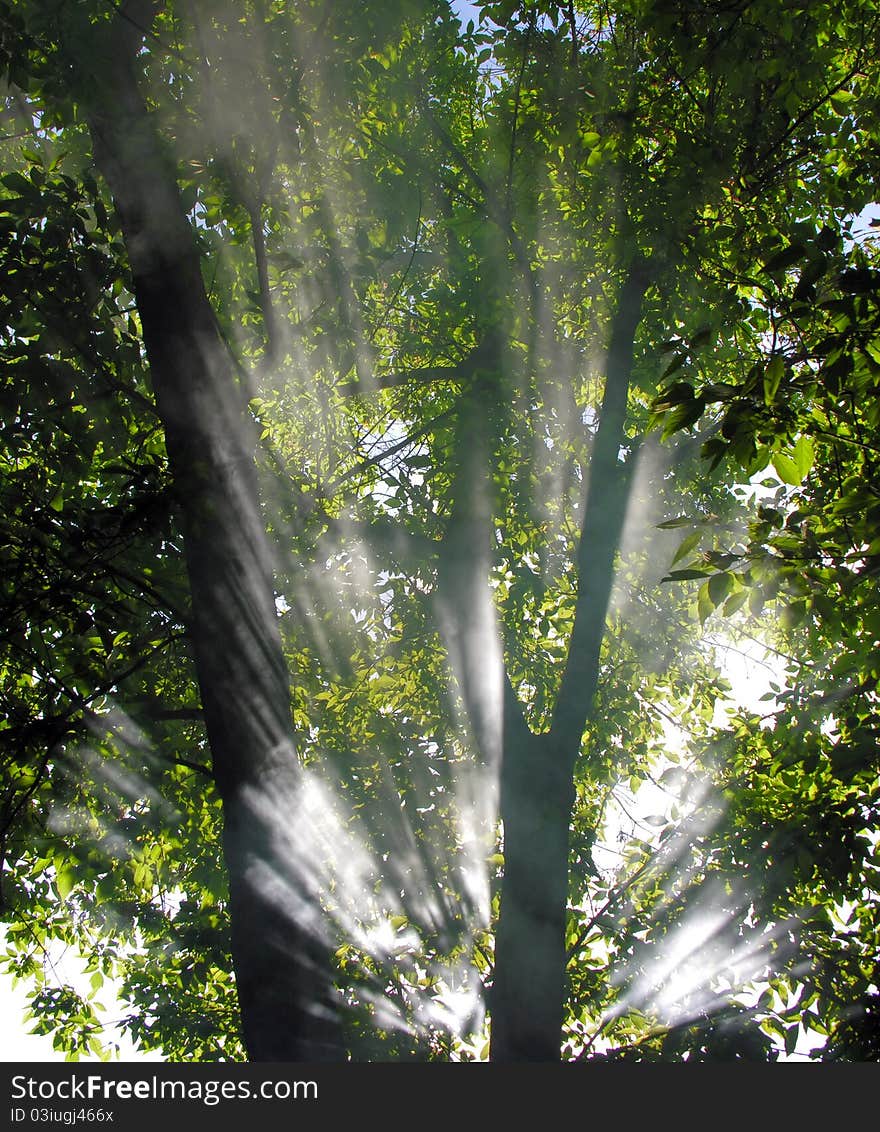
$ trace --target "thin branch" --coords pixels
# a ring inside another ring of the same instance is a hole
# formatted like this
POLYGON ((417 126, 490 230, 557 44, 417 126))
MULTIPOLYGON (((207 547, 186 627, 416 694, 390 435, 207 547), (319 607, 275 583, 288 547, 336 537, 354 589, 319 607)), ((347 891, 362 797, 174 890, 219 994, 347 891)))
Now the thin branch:
POLYGON ((844 436, 840 434, 814 427, 811 431, 812 435, 819 436, 835 442, 851 445, 857 447, 874 455, 880 455, 880 447, 865 442, 851 437, 844 436))
POLYGON ((485 207, 490 210, 490 203, 493 195, 487 183, 476 170, 467 157, 437 118, 432 109, 428 105, 425 109, 427 119, 433 130, 443 146, 458 163, 469 178, 482 194, 485 207))
POLYGON ((269 282, 267 251, 265 238, 262 226, 261 205, 257 200, 245 202, 251 229, 253 250, 258 282, 258 289, 265 339, 265 365, 270 366, 278 358, 280 347, 278 332, 278 324, 274 308, 269 282))
POLYGON ((505 198, 505 212, 510 216, 512 186, 514 170, 522 83, 528 58, 530 43, 535 21, 535 15, 533 10, 530 14, 524 41, 522 58, 516 82, 510 145, 509 151, 505 198))
MULTIPOLYGON (((2 827, 0 834, 5 845, 8 834, 18 815, 43 782, 47 770, 53 754, 67 727, 61 729, 59 736, 47 749, 39 764, 33 781, 28 788, 24 791, 15 804, 11 804, 4 814, 2 827)), ((0 856, 0 872, 4 863, 3 856, 0 856)))
POLYGON ((461 364, 451 366, 426 367, 396 372, 375 376, 369 384, 358 380, 348 381, 336 386, 336 391, 346 397, 364 395, 376 391, 399 387, 411 383, 425 385, 440 381, 449 381, 460 380, 463 375, 461 364))
POLYGON ((152 720, 157 722, 174 721, 197 722, 204 722, 204 713, 202 708, 166 708, 149 706, 144 709, 147 716, 152 720))
POLYGON ((600 919, 621 900, 653 863, 655 858, 651 856, 645 860, 639 868, 621 885, 614 892, 591 918, 578 935, 567 951, 568 964, 570 965, 577 952, 583 945, 600 919))
POLYGON ((571 40, 571 64, 573 68, 576 68, 578 60, 578 51, 577 30, 573 0, 568 0, 567 10, 566 14, 570 32, 571 40))
POLYGON ((388 448, 383 450, 375 456, 364 459, 352 468, 336 477, 325 490, 325 496, 330 496, 349 480, 361 474, 372 466, 378 465, 384 460, 394 456, 431 432, 436 425, 450 417, 454 413, 453 408, 443 411, 414 432, 388 448))
POLYGON ((103 360, 83 342, 77 341, 69 333, 69 325, 57 319, 43 304, 40 300, 29 295, 29 303, 38 311, 48 327, 84 361, 94 368, 95 373, 111 391, 119 393, 130 399, 153 417, 161 419, 156 405, 136 389, 114 376, 103 360))
POLYGON ((106 0, 107 5, 116 11, 118 19, 125 22, 133 33, 137 33, 137 38, 150 40, 162 49, 164 53, 191 66, 193 60, 173 47, 163 42, 161 38, 151 30, 156 15, 165 7, 165 0, 106 0))
POLYGON ((499 204, 489 185, 480 175, 448 132, 437 119, 430 107, 425 107, 426 116, 435 133, 443 145, 459 164, 483 195, 486 214, 506 235, 514 259, 522 274, 527 286, 532 323, 537 326, 540 301, 540 290, 537 276, 532 266, 527 249, 513 225, 508 204, 499 204))
POLYGON ((836 94, 843 90, 862 70, 861 56, 856 63, 843 77, 840 81, 825 91, 823 95, 816 100, 798 115, 780 137, 778 138, 759 155, 755 167, 759 168, 767 161, 824 105, 836 94))
POLYGON ((418 211, 411 255, 393 296, 386 305, 376 327, 368 338, 372 345, 378 332, 387 325, 387 320, 394 308, 404 286, 415 259, 418 250, 421 233, 422 219, 422 196, 420 185, 418 191, 418 211))

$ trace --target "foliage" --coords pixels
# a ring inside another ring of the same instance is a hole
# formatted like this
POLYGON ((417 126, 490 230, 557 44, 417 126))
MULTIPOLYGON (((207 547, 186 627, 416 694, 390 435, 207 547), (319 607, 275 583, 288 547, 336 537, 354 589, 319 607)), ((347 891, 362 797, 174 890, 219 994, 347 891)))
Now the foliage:
MULTIPOLYGON (((569 983, 561 1048, 569 1059, 774 1059, 808 1036, 822 1059, 873 1060, 877 1054, 877 564, 880 559, 876 481, 880 312, 876 243, 851 235, 878 173, 876 18, 869 3, 736 3, 488 4, 464 27, 445 3, 407 0, 388 6, 254 1, 245 5, 160 5, 138 58, 142 88, 181 193, 208 294, 260 434, 257 454, 297 745, 311 788, 314 867, 355 1058, 485 1057, 478 998, 493 982, 492 942, 507 849, 497 827, 493 659, 531 736, 552 735, 604 536, 594 520, 619 508, 623 530, 607 539, 615 571, 591 695, 574 745, 566 939, 569 983), (777 685, 763 719, 741 708, 725 714, 713 634, 759 636, 778 659, 777 685), (628 285, 646 272, 610 470, 599 457, 615 420, 609 389, 628 285)), ((8 78, 0 203, 3 589, 0 841, 8 970, 33 982, 32 1017, 70 1057, 102 1048, 100 1011, 72 986, 54 987, 48 962, 58 941, 84 955, 93 997, 112 979, 133 1038, 175 1060, 243 1058, 232 970, 221 822, 193 657, 180 498, 154 401, 126 245, 86 127, 83 52, 114 20, 114 5, 19 1, 0 8, 0 49, 8 78)))

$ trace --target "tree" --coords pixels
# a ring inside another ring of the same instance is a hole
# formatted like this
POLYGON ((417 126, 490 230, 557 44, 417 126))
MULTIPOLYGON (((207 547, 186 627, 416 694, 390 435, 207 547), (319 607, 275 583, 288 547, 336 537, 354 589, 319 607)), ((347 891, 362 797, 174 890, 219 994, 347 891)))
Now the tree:
MULTIPOLYGON (((871 5, 675 4, 485 4, 479 26, 462 27, 445 4, 407 0, 395 14, 341 5, 5 4, 2 23, 11 134, 4 214, 7 499, 4 544, 9 564, 3 841, 16 969, 34 970, 32 905, 52 908, 39 933, 89 941, 96 977, 120 970, 138 1010, 129 1023, 142 1040, 191 1057, 236 1056, 230 964, 251 1059, 451 1055, 450 1041, 422 1017, 476 972, 486 980, 493 1060, 551 1060, 571 1056, 773 1056, 773 1034, 788 1048, 796 1013, 780 990, 795 987, 832 1055, 870 1054, 874 1007, 868 945, 844 938, 834 917, 853 902, 867 940, 873 928, 875 605, 863 582, 875 552, 870 409, 859 407, 876 384, 877 285, 868 251, 841 242, 851 218, 871 199, 877 90, 871 5), (722 689, 686 614, 692 596, 700 623, 785 599, 774 644, 798 650, 772 732, 745 716, 718 731, 711 716, 722 689), (657 961, 709 899, 719 954, 750 957, 743 976, 655 1025, 657 961), (681 798, 609 878, 593 858, 616 783, 652 777, 681 798), (772 466, 782 486, 749 525, 730 486, 772 466), (662 751, 667 717, 689 718, 694 735, 684 766, 662 751), (750 1011, 736 997, 741 985, 768 971, 776 981, 750 1011), (364 926, 373 896, 390 920, 385 942, 364 926), (226 881, 209 859, 219 825, 221 804, 226 881), (849 636, 828 587, 859 615, 849 636), (107 932, 122 923, 130 946, 114 953, 107 932), (179 1022, 194 1002, 200 1025, 182 1037, 179 1022), (805 976, 804 948, 829 960, 805 976), (853 995, 868 1021, 852 1029, 853 995)), ((95 1023, 88 1003, 45 993, 34 1002, 79 1048, 95 1023)))

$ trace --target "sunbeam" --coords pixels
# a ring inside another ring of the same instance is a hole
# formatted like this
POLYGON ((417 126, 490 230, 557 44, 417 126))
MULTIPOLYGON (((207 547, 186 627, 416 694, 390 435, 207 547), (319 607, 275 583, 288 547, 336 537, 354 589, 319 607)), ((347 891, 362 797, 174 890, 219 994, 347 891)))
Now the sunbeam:
POLYGON ((875 149, 878 14, 870 0, 832 6, 648 4, 352 3, 7 0, 0 20, 0 810, 0 906, 9 972, 34 982, 36 1009, 67 1056, 96 1055, 101 1044, 89 994, 114 986, 130 1038, 175 1060, 330 1061, 776 1058, 821 1035, 816 1058, 878 1057, 878 782, 877 447, 880 322, 875 149), (40 983, 57 942, 80 950, 92 984, 85 996, 40 983))

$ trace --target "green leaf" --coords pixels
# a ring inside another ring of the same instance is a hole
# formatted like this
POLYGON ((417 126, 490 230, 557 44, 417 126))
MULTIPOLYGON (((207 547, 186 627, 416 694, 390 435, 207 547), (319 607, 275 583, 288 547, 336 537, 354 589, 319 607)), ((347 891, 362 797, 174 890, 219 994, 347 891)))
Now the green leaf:
POLYGON ((880 285, 880 272, 867 268, 859 267, 845 270, 839 275, 839 282, 842 289, 851 294, 870 294, 876 291, 880 285))
POLYGON ((785 629, 790 630, 798 626, 804 619, 806 615, 806 605, 805 601, 801 600, 789 604, 783 608, 780 614, 780 619, 781 623, 785 629))
POLYGON ((708 595, 714 606, 718 606, 722 604, 734 588, 736 583, 735 576, 729 572, 724 572, 714 575, 708 582, 708 595))
POLYGON ((35 187, 28 179, 18 172, 10 172, 0 177, 0 182, 6 188, 25 197, 33 195, 36 191, 35 187))
POLYGON ((815 456, 813 440, 808 436, 802 435, 795 444, 793 452, 793 462, 799 477, 798 484, 804 480, 812 468, 815 456))
MULTIPOLYGON (((657 411, 663 411, 688 401, 693 401, 695 394, 693 386, 689 383, 681 381, 674 383, 660 393, 655 400, 654 406, 657 411)), ((664 378, 680 366, 683 362, 683 356, 678 356, 663 375, 664 378)))
POLYGON ((794 486, 798 485, 802 482, 803 476, 795 459, 783 452, 773 452, 771 456, 771 462, 777 474, 782 482, 794 486))
POLYGON ((74 869, 68 865, 64 865, 60 869, 56 867, 55 881, 59 896, 63 900, 67 898, 74 887, 76 883, 76 874, 74 869))
POLYGON ((672 560, 673 565, 687 556, 699 543, 703 536, 703 532, 699 530, 691 533, 680 544, 675 553, 672 560))
POLYGON ((715 604, 710 596, 708 583, 704 583, 699 589, 697 599, 697 609, 700 622, 703 626, 714 610, 715 604))
POLYGON ((771 407, 775 399, 785 372, 785 364, 783 356, 777 353, 765 367, 763 377, 764 399, 766 405, 771 407))
POLYGON ((742 608, 750 596, 750 592, 746 589, 742 589, 731 595, 724 604, 723 613, 725 617, 731 617, 742 608))
POLYGON ((681 794, 689 781, 689 777, 686 771, 679 767, 668 767, 661 775, 659 779, 659 784, 674 793, 681 794))
POLYGON ((695 398, 691 400, 687 400, 673 408, 669 413, 664 423, 662 435, 665 440, 676 432, 689 427, 698 421, 702 415, 705 407, 701 398, 695 398))
POLYGON ((793 266, 806 256, 807 248, 801 244, 792 244, 773 255, 765 264, 762 269, 765 274, 775 275, 793 266))

